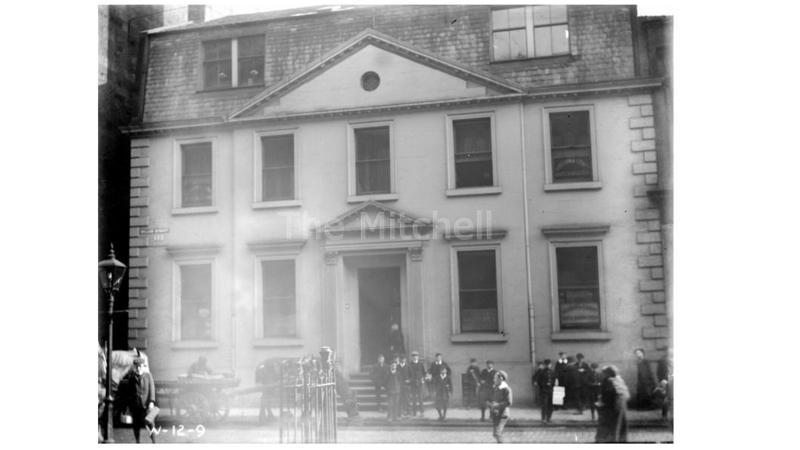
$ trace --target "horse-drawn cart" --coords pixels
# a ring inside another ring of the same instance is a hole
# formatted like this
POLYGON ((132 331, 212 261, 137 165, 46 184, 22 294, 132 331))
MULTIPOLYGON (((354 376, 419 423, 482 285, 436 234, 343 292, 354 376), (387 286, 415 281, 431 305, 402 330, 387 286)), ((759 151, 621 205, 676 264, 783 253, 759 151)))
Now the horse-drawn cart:
POLYGON ((219 378, 199 378, 179 376, 178 380, 155 381, 156 389, 156 397, 163 404, 163 400, 166 400, 172 415, 177 417, 184 423, 194 423, 205 424, 222 422, 228 415, 230 408, 230 401, 235 395, 234 390, 239 384, 241 379, 229 377, 219 378))

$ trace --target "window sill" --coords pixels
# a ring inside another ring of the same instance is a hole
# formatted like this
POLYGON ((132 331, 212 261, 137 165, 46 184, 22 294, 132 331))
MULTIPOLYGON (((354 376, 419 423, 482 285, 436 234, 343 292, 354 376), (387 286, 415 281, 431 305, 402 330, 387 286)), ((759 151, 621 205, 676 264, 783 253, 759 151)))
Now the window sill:
POLYGON ((577 56, 570 53, 546 56, 512 59, 494 60, 489 63, 493 65, 497 64, 504 65, 513 65, 513 63, 529 64, 533 63, 546 64, 557 64, 571 62, 577 60, 577 56))
POLYGON ((301 347, 305 344, 302 339, 295 337, 272 337, 268 338, 264 338, 253 340, 253 347, 301 347))
POLYGON ((556 332, 551 334, 551 341, 609 341, 611 338, 611 334, 607 332, 595 331, 570 331, 566 332, 556 332))
POLYGON ((267 201, 265 201, 252 203, 252 209, 256 210, 259 209, 270 209, 285 208, 302 207, 302 202, 298 199, 294 200, 267 201))
POLYGON ((490 195, 497 195, 502 193, 502 188, 499 186, 492 186, 488 187, 463 188, 453 189, 448 189, 446 192, 447 197, 471 196, 490 195))
POLYGON ((215 341, 181 341, 177 342, 173 342, 171 346, 172 349, 207 349, 218 348, 219 344, 215 341))
POLYGON ((263 89, 265 86, 265 84, 255 84, 253 85, 241 86, 231 87, 207 88, 199 89, 195 91, 197 94, 208 93, 231 91, 242 90, 250 88, 256 88, 263 89))
POLYGON ((205 214, 215 214, 219 212, 219 207, 215 206, 207 206, 203 207, 176 208, 172 208, 172 215, 182 215, 205 214))
POLYGON ((399 194, 393 193, 386 194, 377 194, 365 195, 347 196, 347 203, 359 203, 370 200, 377 201, 394 201, 399 200, 399 194))
POLYGON ((453 343, 473 343, 496 342, 508 342, 508 336, 503 333, 465 333, 461 334, 451 335, 450 340, 453 343))
POLYGON ((598 190, 602 188, 602 182, 598 181, 594 181, 592 182, 585 182, 563 183, 553 183, 544 185, 544 190, 548 192, 555 191, 578 190, 598 190))

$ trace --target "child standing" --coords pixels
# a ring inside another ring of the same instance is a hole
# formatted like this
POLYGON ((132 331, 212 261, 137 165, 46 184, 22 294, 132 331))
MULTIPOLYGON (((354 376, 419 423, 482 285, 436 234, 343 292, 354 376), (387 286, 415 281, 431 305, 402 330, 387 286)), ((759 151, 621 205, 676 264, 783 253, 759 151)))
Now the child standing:
POLYGON ((449 399, 453 391, 451 378, 448 371, 441 371, 438 376, 439 379, 437 383, 434 383, 435 393, 435 405, 436 409, 439 414, 439 421, 445 421, 448 407, 449 405, 449 399))

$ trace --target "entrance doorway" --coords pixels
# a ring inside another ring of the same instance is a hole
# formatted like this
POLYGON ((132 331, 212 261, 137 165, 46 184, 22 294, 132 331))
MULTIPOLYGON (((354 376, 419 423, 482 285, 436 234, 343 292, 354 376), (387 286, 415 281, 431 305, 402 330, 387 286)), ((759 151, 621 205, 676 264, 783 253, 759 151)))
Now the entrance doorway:
POLYGON ((391 323, 395 322, 403 329, 401 321, 401 296, 400 267, 386 267, 382 268, 364 268, 358 269, 358 290, 359 294, 361 366, 366 367, 374 364, 377 359, 378 354, 384 354, 388 363, 390 359, 388 352, 391 323))

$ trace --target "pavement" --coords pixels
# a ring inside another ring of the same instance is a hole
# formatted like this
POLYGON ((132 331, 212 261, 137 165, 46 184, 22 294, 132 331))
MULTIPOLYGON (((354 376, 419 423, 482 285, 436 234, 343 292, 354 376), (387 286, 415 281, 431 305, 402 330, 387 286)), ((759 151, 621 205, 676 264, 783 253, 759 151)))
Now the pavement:
MULTIPOLYGON (((562 409, 554 411, 550 423, 544 424, 541 420, 541 410, 535 406, 511 406, 511 416, 506 426, 510 428, 521 427, 596 427, 597 422, 592 420, 591 413, 587 410, 578 416, 575 409, 562 409)), ((426 409, 425 416, 407 417, 393 424, 399 427, 418 427, 422 426, 445 427, 474 427, 480 424, 480 409, 474 408, 455 407, 448 409, 446 421, 439 421, 437 411, 432 408, 426 409)), ((662 421, 660 409, 646 411, 628 410, 629 428, 672 428, 672 421, 662 421)), ((340 426, 387 426, 386 413, 374 411, 360 411, 358 420, 349 419, 341 409, 338 414, 340 426)), ((226 422, 258 422, 259 408, 238 407, 232 406, 226 422)), ((177 422, 179 418, 170 416, 169 408, 162 408, 160 419, 166 422, 177 422)), ((492 424, 487 410, 486 424, 492 424)))

